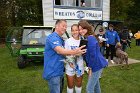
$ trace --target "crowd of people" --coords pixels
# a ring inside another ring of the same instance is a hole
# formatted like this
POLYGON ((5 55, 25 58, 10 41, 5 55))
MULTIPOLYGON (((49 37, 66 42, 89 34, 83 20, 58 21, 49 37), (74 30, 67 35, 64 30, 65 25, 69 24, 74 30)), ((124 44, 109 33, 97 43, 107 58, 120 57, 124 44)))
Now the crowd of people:
MULTIPOLYGON (((132 34, 129 33, 127 27, 124 27, 122 32, 118 34, 117 31, 114 30, 114 26, 111 24, 109 24, 109 28, 105 32, 103 28, 99 29, 99 34, 96 35, 93 31, 93 26, 90 24, 85 20, 80 20, 77 24, 73 24, 71 27, 71 31, 72 37, 71 37, 65 41, 63 40, 62 35, 66 32, 67 26, 67 22, 68 21, 60 19, 62 20, 57 20, 55 24, 55 29, 53 33, 48 36, 47 36, 46 40, 44 58, 44 68, 43 77, 48 83, 50 93, 62 93, 64 84, 64 73, 66 73, 67 85, 67 93, 74 93, 74 89, 76 93, 81 93, 82 91, 82 81, 84 73, 84 63, 85 61, 87 68, 88 66, 88 79, 86 87, 86 92, 89 93, 101 93, 101 91, 99 79, 104 68, 108 66, 108 59, 110 55, 111 62, 114 63, 113 58, 115 55, 115 45, 120 42, 122 46, 122 50, 125 51, 127 46, 129 45, 130 46, 132 34), (85 45, 80 46, 82 40, 83 40, 87 41, 85 45), (106 51, 106 58, 104 57, 105 53, 105 49, 106 51)), ((140 35, 138 31, 138 33, 133 36, 138 38, 137 43, 137 45, 139 45, 140 35)))

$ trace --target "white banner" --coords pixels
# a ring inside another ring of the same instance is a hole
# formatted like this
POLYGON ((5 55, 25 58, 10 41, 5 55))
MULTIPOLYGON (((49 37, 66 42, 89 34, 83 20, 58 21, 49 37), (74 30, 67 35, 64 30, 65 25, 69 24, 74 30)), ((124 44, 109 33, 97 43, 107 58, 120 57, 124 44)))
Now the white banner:
POLYGON ((73 9, 64 9, 54 8, 54 19, 79 19, 94 20, 102 20, 102 11, 91 10, 87 10, 73 9))

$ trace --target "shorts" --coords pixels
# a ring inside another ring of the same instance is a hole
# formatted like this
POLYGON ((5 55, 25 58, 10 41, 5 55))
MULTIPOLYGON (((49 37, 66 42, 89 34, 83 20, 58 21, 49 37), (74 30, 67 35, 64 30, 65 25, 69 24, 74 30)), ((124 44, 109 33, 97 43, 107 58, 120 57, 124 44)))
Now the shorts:
MULTIPOLYGON (((66 69, 66 74, 70 76, 78 75, 77 74, 77 73, 74 69, 68 70, 70 69, 66 69)), ((85 74, 84 73, 84 67, 81 71, 81 75, 85 74)))

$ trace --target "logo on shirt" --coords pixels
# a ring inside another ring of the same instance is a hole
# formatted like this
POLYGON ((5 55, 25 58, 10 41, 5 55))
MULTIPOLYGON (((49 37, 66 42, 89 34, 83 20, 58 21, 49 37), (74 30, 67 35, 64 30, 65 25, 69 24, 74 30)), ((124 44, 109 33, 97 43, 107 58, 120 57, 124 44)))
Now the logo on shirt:
POLYGON ((115 34, 112 35, 115 36, 115 34))
POLYGON ((76 46, 70 46, 72 50, 78 47, 76 46))
POLYGON ((60 43, 58 42, 60 41, 56 41, 52 43, 55 44, 55 45, 60 43))

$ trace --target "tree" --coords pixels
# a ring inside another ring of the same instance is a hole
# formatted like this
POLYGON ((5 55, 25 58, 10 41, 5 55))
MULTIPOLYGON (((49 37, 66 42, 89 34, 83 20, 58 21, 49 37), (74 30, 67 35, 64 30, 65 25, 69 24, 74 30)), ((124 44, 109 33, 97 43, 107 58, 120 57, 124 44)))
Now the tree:
POLYGON ((110 14, 111 12, 111 20, 116 20, 125 21, 128 15, 127 12, 129 11, 130 7, 132 7, 134 4, 135 3, 131 0, 110 0, 111 2, 111 9, 110 7, 111 11, 110 14))
POLYGON ((16 26, 29 25, 27 24, 32 25, 30 24, 34 25, 38 25, 41 24, 42 26, 43 22, 42 6, 42 0, 1 0, 0 2, 1 6, 0 11, 1 12, 0 19, 0 23, 1 21, 0 25, 1 27, 8 26, 16 26))
POLYGON ((0 19, 0 38, 3 37, 3 38, 7 35, 5 34, 6 32, 6 28, 10 26, 16 26, 31 25, 42 25, 43 23, 42 4, 42 0, 0 0, 0 14, 1 12, 0 19))
POLYGON ((42 10, 43 12, 42 7, 42 0, 17 0, 17 3, 19 7, 18 10, 17 15, 17 19, 15 19, 19 21, 17 21, 17 25, 21 25, 19 26, 24 25, 37 25, 41 24, 42 26, 43 22, 43 17, 42 10))
POLYGON ((134 32, 137 32, 137 30, 140 30, 140 6, 139 8, 140 4, 140 0, 134 0, 135 3, 134 4, 131 8, 130 6, 130 10, 128 12, 128 16, 126 20, 127 21, 127 25, 132 29, 134 29, 134 32))

